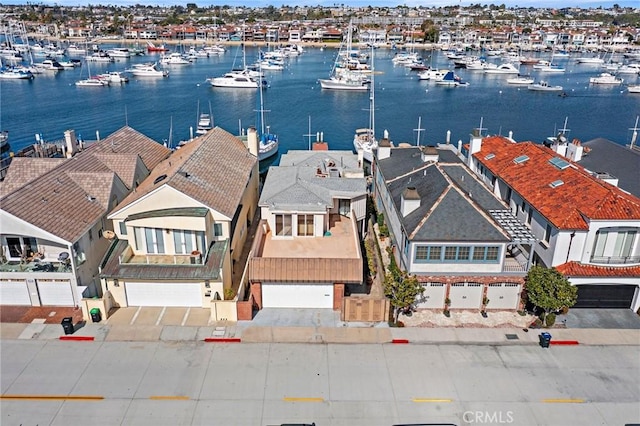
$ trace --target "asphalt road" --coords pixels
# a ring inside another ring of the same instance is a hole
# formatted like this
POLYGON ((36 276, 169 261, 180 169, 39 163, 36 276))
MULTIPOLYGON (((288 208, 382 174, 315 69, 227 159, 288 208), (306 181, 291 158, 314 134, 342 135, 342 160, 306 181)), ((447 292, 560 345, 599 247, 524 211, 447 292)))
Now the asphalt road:
POLYGON ((316 425, 385 426, 410 423, 448 423, 458 425, 622 425, 640 422, 640 362, 638 346, 561 346, 545 349, 531 345, 498 346, 484 345, 302 344, 229 344, 194 342, 84 342, 1 340, 1 383, 0 422, 3 426, 34 425, 225 425, 258 426, 316 422, 316 425))

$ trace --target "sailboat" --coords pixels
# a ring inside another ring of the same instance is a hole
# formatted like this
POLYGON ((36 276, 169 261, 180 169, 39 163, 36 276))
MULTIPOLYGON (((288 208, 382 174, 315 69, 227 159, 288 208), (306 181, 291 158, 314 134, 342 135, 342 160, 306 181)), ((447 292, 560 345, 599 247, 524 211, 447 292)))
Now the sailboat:
POLYGON ((108 79, 93 77, 91 75, 89 62, 85 57, 85 62, 88 74, 86 79, 79 80, 75 82, 75 85, 79 87, 104 87, 109 86, 109 81, 108 79))
MULTIPOLYGON (((202 135, 206 133, 213 128, 213 115, 211 111, 211 104, 209 101, 209 113, 203 113, 198 111, 198 120, 196 130, 196 135, 202 135)), ((199 111, 199 102, 198 104, 198 109, 199 111)))
MULTIPOLYGON (((375 136, 375 72, 371 73, 369 116, 369 127, 367 128, 356 129, 353 142, 355 151, 358 153, 362 152, 363 159, 371 163, 373 160, 374 150, 377 150, 378 146, 378 142, 375 136)), ((373 61, 373 52, 372 55, 372 71, 374 70, 373 61)))
POLYGON ((259 91, 259 108, 258 113, 259 127, 258 159, 260 162, 277 154, 279 143, 277 135, 272 133, 269 126, 265 124, 264 113, 269 111, 264 109, 263 87, 260 84, 259 91))
POLYGON ((329 79, 318 79, 322 89, 364 91, 368 90, 368 80, 363 73, 357 72, 351 69, 344 61, 349 59, 351 53, 352 25, 350 21, 346 44, 342 45, 335 59, 329 79))

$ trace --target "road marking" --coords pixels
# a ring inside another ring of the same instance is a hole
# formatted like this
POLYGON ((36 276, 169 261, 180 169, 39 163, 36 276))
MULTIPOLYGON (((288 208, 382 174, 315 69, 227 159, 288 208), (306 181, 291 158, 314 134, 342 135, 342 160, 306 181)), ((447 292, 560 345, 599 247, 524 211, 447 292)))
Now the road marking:
POLYGON ((163 307, 160 313, 155 325, 158 326, 160 323, 166 311, 166 307, 163 307))
POLYGON ((0 399, 9 400, 68 400, 87 401, 91 401, 104 400, 104 396, 86 395, 9 395, 5 394, 5 395, 0 396, 0 399))
POLYGON ((541 402, 548 403, 583 403, 586 402, 582 399, 545 399, 541 402))
POLYGON ((184 326, 185 325, 190 313, 190 307, 188 307, 183 317, 183 319, 181 325, 182 326, 184 326))
POLYGON ((304 397, 285 397, 282 399, 286 402, 324 402, 324 398, 304 397))
POLYGON ((133 325, 135 322, 142 308, 140 305, 135 313, 130 322, 130 325, 133 325))
POLYGON ((412 401, 413 402, 419 403, 426 402, 452 402, 452 399, 442 398, 413 398, 412 401))
POLYGON ((154 400, 188 400, 191 398, 188 396, 150 396, 149 399, 154 400))

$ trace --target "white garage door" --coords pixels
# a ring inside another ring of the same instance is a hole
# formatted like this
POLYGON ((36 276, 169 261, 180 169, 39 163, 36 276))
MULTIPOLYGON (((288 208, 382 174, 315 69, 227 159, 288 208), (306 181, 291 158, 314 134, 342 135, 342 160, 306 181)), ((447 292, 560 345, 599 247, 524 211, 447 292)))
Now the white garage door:
POLYGON ((444 304, 445 292, 446 288, 443 283, 425 283, 424 286, 424 292, 416 298, 416 308, 443 308, 444 304))
POLYGON ((482 286, 478 283, 455 283, 451 285, 449 299, 450 297, 451 302, 450 309, 478 309, 481 307, 482 291, 482 286))
POLYGON ((64 281, 50 281, 38 280, 37 283, 38 290, 40 297, 40 301, 42 305, 59 306, 74 306, 74 301, 70 283, 68 280, 64 281))
POLYGON ((262 295, 263 307, 268 308, 333 308, 333 285, 307 283, 303 284, 288 284, 262 283, 262 295))
POLYGON ((487 297, 489 300, 487 307, 489 309, 517 309, 519 301, 520 289, 520 285, 513 283, 496 283, 488 285, 487 297))
POLYGON ((134 282, 128 282, 124 284, 126 288, 127 302, 129 306, 154 306, 187 307, 202 307, 202 296, 201 285, 198 283, 156 283, 134 282))
POLYGON ((29 296, 29 292, 25 281, 0 281, 0 305, 31 305, 31 301, 29 296))

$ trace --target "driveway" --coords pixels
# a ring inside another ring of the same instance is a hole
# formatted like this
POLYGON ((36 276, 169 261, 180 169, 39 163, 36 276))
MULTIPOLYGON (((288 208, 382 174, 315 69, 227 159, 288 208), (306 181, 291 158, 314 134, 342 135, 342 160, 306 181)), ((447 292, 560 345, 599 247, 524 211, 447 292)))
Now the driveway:
POLYGON ((629 309, 571 309, 566 316, 558 316, 556 323, 559 324, 566 319, 566 328, 586 328, 609 329, 640 329, 640 316, 629 309))

